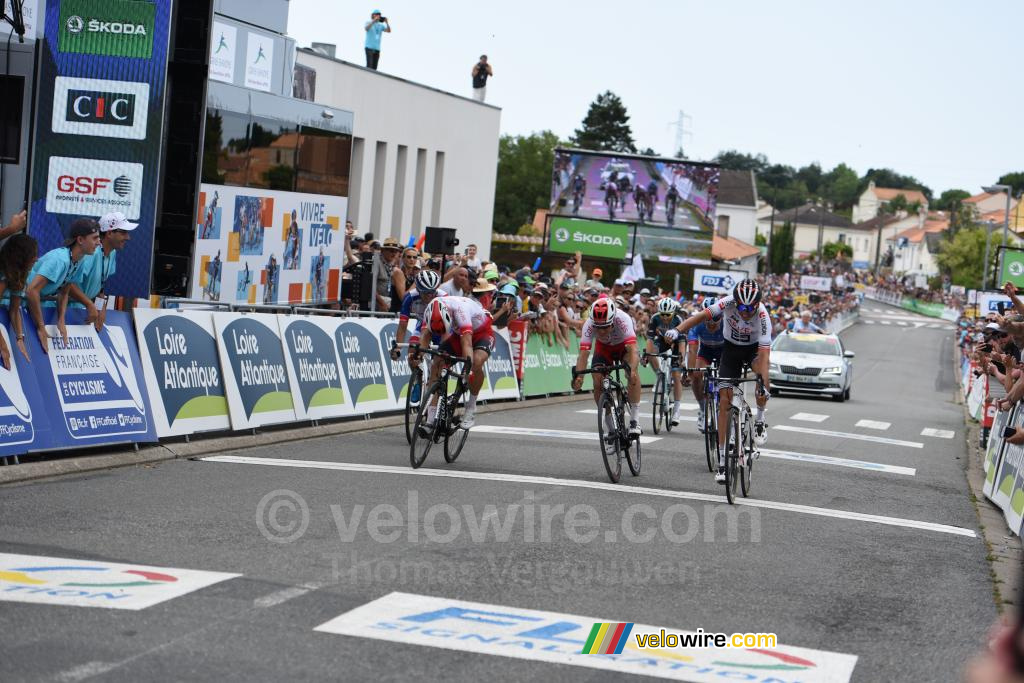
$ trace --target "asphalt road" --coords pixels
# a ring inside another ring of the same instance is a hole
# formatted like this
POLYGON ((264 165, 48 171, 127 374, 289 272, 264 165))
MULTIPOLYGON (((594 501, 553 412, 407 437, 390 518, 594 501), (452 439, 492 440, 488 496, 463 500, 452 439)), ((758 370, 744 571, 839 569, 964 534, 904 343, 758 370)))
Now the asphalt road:
MULTIPOLYGON (((775 632, 783 645, 855 655, 852 681, 952 681, 982 644, 996 614, 988 565, 964 474, 965 444, 962 408, 955 404, 951 326, 868 301, 861 321, 843 334, 845 345, 857 353, 851 402, 775 397, 768 405, 769 442, 756 467, 750 506, 729 508, 704 463, 702 438, 691 421, 643 446, 643 473, 610 486, 602 468, 589 401, 481 415, 459 462, 447 466, 438 451, 413 474, 402 429, 393 428, 253 449, 204 460, 180 461, 3 487, 0 493, 0 553, 39 556, 0 568, 0 681, 280 680, 619 680, 622 673, 543 660, 538 641, 521 645, 515 658, 460 651, 448 631, 436 630, 434 646, 399 642, 406 632, 363 629, 355 636, 313 630, 343 614, 395 592, 488 604, 494 610, 538 610, 599 620, 634 622, 681 630, 775 632), (40 557, 166 568, 167 575, 183 568, 238 575, 138 610, 18 602, 25 594, 76 595, 74 578, 55 591, 40 557), (921 435, 926 429, 952 431, 952 437, 921 435), (574 525, 589 514, 594 530, 574 525)), ((810 665, 751 666, 727 680, 823 680, 824 664, 809 654, 810 665)), ((705 681, 696 666, 679 664, 658 675, 705 681)), ((560 648, 557 629, 547 632, 550 654, 560 648)), ((415 606, 413 597, 393 596, 390 601, 415 606)))

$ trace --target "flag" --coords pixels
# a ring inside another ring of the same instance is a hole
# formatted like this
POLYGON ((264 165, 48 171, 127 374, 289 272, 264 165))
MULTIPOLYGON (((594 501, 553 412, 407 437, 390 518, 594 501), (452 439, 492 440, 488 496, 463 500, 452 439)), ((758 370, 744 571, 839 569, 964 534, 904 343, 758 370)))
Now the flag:
POLYGON ((645 272, 641 257, 638 253, 633 255, 633 260, 630 266, 626 267, 621 276, 624 279, 630 280, 634 282, 645 278, 645 272))

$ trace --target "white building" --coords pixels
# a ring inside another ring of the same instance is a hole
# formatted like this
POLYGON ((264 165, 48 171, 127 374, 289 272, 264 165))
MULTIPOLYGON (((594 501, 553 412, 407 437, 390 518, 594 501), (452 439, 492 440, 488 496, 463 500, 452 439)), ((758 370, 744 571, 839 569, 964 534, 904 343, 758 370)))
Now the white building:
POLYGON ((854 223, 866 221, 876 217, 881 206, 890 202, 902 194, 908 204, 917 203, 926 211, 928 207, 928 201, 924 194, 917 190, 913 190, 876 187, 874 181, 870 181, 868 187, 861 195, 857 204, 853 207, 852 218, 854 223))
POLYGON ((475 242, 482 257, 489 256, 493 217, 501 109, 496 107, 336 59, 302 48, 295 53, 297 66, 313 70, 313 100, 318 103, 347 110, 354 113, 353 141, 348 214, 358 233, 371 232, 380 239, 391 235, 404 244, 411 235, 419 235, 425 226, 455 227, 462 246, 475 242))
MULTIPOLYGON (((1007 196, 1005 192, 995 193, 996 194, 984 192, 963 200, 963 204, 972 207, 978 217, 985 214, 997 212, 1003 212, 1003 215, 999 216, 999 221, 1004 223, 1007 196)), ((1010 202, 1011 212, 1018 202, 1016 199, 1011 198, 1010 202)))
POLYGON ((937 253, 943 234, 949 228, 949 221, 943 218, 926 221, 923 226, 910 228, 902 231, 886 240, 888 246, 893 248, 893 260, 892 269, 895 274, 922 274, 932 278, 940 272, 934 257, 937 253))
POLYGON ((754 245, 758 221, 758 198, 754 173, 750 171, 741 171, 722 169, 720 177, 717 199, 717 234, 722 237, 736 239, 751 245, 754 245))

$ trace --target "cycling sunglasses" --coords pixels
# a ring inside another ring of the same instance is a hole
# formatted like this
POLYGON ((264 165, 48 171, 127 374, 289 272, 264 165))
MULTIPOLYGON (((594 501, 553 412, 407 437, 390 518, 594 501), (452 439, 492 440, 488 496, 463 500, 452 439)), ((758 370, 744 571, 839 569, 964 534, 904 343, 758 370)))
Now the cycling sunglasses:
POLYGON ((737 310, 741 313, 751 313, 757 310, 757 304, 737 304, 737 310))

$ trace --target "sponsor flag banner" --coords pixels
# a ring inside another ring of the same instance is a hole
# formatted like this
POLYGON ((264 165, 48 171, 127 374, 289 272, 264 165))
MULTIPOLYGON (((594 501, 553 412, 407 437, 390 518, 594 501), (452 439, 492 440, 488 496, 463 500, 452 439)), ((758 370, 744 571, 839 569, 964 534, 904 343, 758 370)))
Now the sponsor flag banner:
POLYGON ((72 221, 80 217, 96 218, 117 210, 139 225, 118 259, 118 269, 105 285, 106 294, 147 298, 150 291, 164 122, 165 85, 172 0, 45 0, 44 38, 40 43, 30 187, 30 234, 38 240, 40 254, 62 245, 72 221))
POLYGON ((85 321, 85 309, 69 309, 67 313, 67 341, 62 338, 56 327, 56 308, 43 309, 48 335, 48 353, 44 354, 40 345, 27 337, 26 342, 35 375, 46 404, 53 442, 50 447, 67 448, 108 443, 151 442, 157 439, 147 395, 141 379, 143 374, 137 346, 129 315, 118 311, 107 311, 105 328, 99 332, 85 321))
POLYGON ((494 348, 485 366, 487 382, 490 388, 489 399, 519 398, 519 385, 516 376, 512 352, 512 347, 508 329, 495 330, 494 339, 494 348))
POLYGON ((277 316, 270 314, 247 314, 214 312, 212 316, 218 339, 219 355, 224 378, 232 428, 236 430, 251 428, 263 425, 295 421, 296 417, 277 316))
POLYGON ((232 573, 214 572, 99 561, 0 553, 0 601, 131 610, 140 610, 241 575, 232 573))
POLYGON ((1000 276, 997 283, 1000 287, 1007 282, 1011 282, 1019 288, 1024 289, 1024 250, 1008 248, 1005 247, 1001 249, 1000 270, 1000 276))
POLYGON ((737 283, 748 277, 748 271, 736 270, 724 271, 695 268, 693 278, 693 292, 724 294, 730 294, 737 283))
POLYGON ((302 303, 337 300, 340 294, 341 269, 344 264, 344 234, 340 231, 347 208, 347 198, 341 197, 209 184, 203 183, 201 188, 196 227, 195 254, 193 261, 190 296, 196 299, 236 303, 302 303))
POLYGON ((354 414, 352 403, 347 400, 348 392, 345 379, 340 369, 342 365, 338 355, 334 334, 339 320, 317 316, 277 315, 284 344, 295 412, 297 419, 318 419, 344 416, 354 414))
POLYGON ((158 437, 185 435, 199 432, 230 429, 229 412, 211 312, 192 310, 188 311, 138 308, 134 312, 135 324, 143 366, 143 372, 158 437))
POLYGON ((245 87, 267 92, 271 91, 274 43, 271 36, 249 31, 247 35, 247 44, 244 83, 245 87))
POLYGON ((830 292, 832 285, 832 278, 828 277, 820 277, 804 275, 800 279, 800 288, 804 290, 821 291, 830 292))
POLYGON ((553 217, 548 228, 548 251, 573 254, 578 251, 587 257, 602 258, 623 261, 631 247, 630 237, 631 225, 599 221, 558 217, 553 217))
MULTIPOLYGON (((584 616, 412 594, 393 592, 345 613, 315 628, 318 632, 535 661, 699 683, 715 683, 725 680, 778 680, 782 671, 784 679, 812 683, 850 681, 857 659, 855 655, 779 644, 774 648, 708 648, 639 647, 638 636, 663 633, 690 634, 694 631, 632 623, 629 638, 617 640, 612 654, 595 655, 582 653, 598 619, 584 616)), ((613 639, 620 626, 624 632, 626 624, 614 621, 613 639)), ((607 627, 604 640, 609 640, 607 627)))
POLYGON ((341 361, 342 374, 346 377, 354 413, 359 414, 397 409, 398 404, 390 388, 392 380, 385 365, 385 355, 380 342, 381 333, 390 321, 378 319, 364 320, 348 319, 339 322, 333 333, 341 361))

